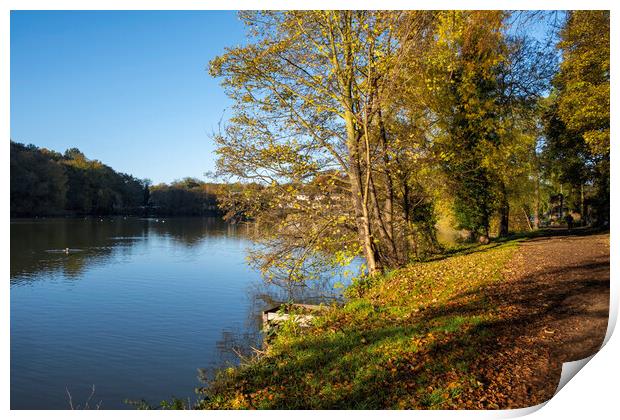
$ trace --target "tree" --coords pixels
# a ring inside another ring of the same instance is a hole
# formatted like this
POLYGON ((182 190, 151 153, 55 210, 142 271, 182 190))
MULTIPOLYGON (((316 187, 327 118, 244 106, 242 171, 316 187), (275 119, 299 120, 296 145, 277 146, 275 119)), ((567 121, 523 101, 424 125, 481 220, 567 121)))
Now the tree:
POLYGON ((563 59, 554 84, 558 90, 558 114, 568 129, 581 135, 593 154, 603 156, 609 154, 610 144, 609 132, 610 86, 610 18, 609 11, 570 11, 567 21, 561 33, 561 41, 558 46, 562 53, 563 59))
POLYGON ((101 214, 134 213, 144 200, 144 186, 141 181, 130 175, 117 172, 98 161, 87 159, 85 155, 76 148, 69 149, 63 154, 39 148, 33 145, 27 146, 11 141, 11 214, 18 216, 27 216, 73 214, 101 214))
POLYGON ((141 206, 148 206, 150 198, 150 187, 152 184, 152 180, 147 178, 144 179, 140 181, 143 187, 143 196, 141 206))
POLYGON ((39 149, 32 145, 27 146, 11 141, 10 148, 10 162, 11 180, 10 184, 11 206, 11 216, 56 215, 62 213, 64 209, 67 186, 67 178, 61 165, 56 161, 57 157, 54 153, 43 149, 39 149))
POLYGON ((224 78, 222 83, 230 97, 236 100, 235 115, 223 132, 216 136, 219 172, 265 185, 260 200, 276 211, 258 211, 253 217, 270 226, 276 234, 263 242, 270 244, 254 257, 264 271, 277 268, 291 278, 297 278, 306 265, 334 250, 345 250, 349 257, 360 251, 365 258, 369 273, 373 274, 404 259, 399 257, 399 241, 394 232, 394 182, 387 174, 393 158, 390 136, 387 132, 385 100, 396 57, 397 45, 392 29, 401 15, 394 12, 340 11, 243 12, 241 16, 249 30, 252 40, 248 45, 231 49, 211 62, 211 75, 224 78), (319 189, 315 199, 307 199, 306 189, 319 189))
POLYGON ((446 194, 453 203, 453 210, 459 227, 469 231, 473 240, 479 234, 485 242, 488 238, 492 219, 499 215, 499 235, 506 235, 509 229, 510 209, 514 204, 521 212, 527 205, 527 192, 535 168, 536 140, 539 135, 539 98, 549 87, 551 78, 556 68, 554 58, 548 42, 540 42, 516 30, 513 25, 526 25, 528 20, 546 19, 550 16, 529 14, 522 12, 511 13, 498 11, 446 11, 435 13, 434 40, 423 51, 423 57, 414 57, 410 61, 423 63, 411 73, 424 75, 426 91, 416 100, 427 105, 432 123, 427 131, 431 136, 437 165, 443 173, 446 187, 446 194))
POLYGON ((153 212, 158 215, 187 216, 212 216, 221 215, 218 206, 218 197, 217 186, 207 183, 195 178, 187 177, 169 184, 163 183, 149 187, 149 204, 153 212))
POLYGON ((437 40, 428 53, 425 72, 429 94, 429 107, 436 119, 439 131, 434 142, 443 170, 448 176, 450 192, 454 201, 454 212, 460 227, 488 238, 491 218, 496 209, 498 194, 502 193, 497 175, 489 165, 493 160, 488 158, 500 147, 506 129, 500 105, 499 75, 501 66, 506 59, 506 47, 502 32, 504 13, 495 11, 446 11, 437 14, 435 31, 437 40))
POLYGON ((609 222, 609 166, 610 162, 609 113, 609 61, 610 57, 609 42, 609 11, 571 11, 560 34, 561 39, 557 46, 563 55, 560 69, 553 81, 554 90, 548 101, 545 116, 546 137, 545 152, 546 166, 550 176, 554 176, 562 183, 568 183, 573 191, 578 191, 579 210, 583 217, 587 216, 585 201, 590 201, 594 211, 593 218, 596 223, 604 224, 609 222), (585 190, 590 190, 588 198, 585 190))
POLYGON ((500 213, 500 234, 507 234, 511 205, 529 213, 528 193, 536 159, 536 141, 539 135, 538 99, 548 87, 554 61, 549 58, 548 49, 526 37, 508 33, 509 13, 491 11, 401 12, 336 11, 242 12, 251 38, 246 46, 229 49, 210 63, 211 75, 222 78, 222 84, 235 103, 235 115, 217 136, 218 174, 260 187, 230 191, 225 200, 226 213, 238 221, 240 214, 259 223, 263 229, 259 251, 252 255, 254 263, 268 275, 299 280, 315 266, 328 266, 346 255, 345 261, 359 253, 364 256, 370 274, 401 265, 439 248, 435 233, 435 209, 440 196, 450 198, 460 226, 488 239, 491 218, 500 213))
POLYGON ((506 15, 504 22, 504 37, 505 57, 498 69, 498 86, 499 90, 498 105, 501 110, 500 116, 503 127, 501 140, 498 147, 489 149, 488 168, 496 175, 499 189, 499 236, 508 235, 512 207, 525 215, 528 228, 532 229, 530 214, 534 215, 534 225, 538 228, 538 216, 540 208, 541 178, 538 142, 541 136, 541 98, 550 90, 552 78, 557 70, 557 57, 553 49, 553 34, 542 40, 535 40, 527 34, 529 23, 535 23, 545 19, 549 21, 554 17, 554 13, 537 12, 514 12, 506 15), (515 32, 514 25, 519 25, 523 33, 515 32))

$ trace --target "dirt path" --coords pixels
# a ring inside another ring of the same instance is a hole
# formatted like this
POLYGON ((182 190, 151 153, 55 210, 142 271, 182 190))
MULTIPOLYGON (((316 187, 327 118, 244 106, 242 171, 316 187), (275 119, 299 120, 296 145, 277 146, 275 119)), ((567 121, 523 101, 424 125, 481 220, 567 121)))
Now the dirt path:
POLYGON ((539 404, 552 397, 559 381, 563 362, 581 359, 591 355, 599 349, 605 336, 608 318, 610 268, 609 234, 581 235, 577 232, 557 232, 554 236, 536 238, 523 243, 505 270, 506 281, 489 288, 485 293, 499 308, 502 320, 493 327, 496 339, 492 351, 478 360, 477 367, 484 384, 478 397, 482 407, 517 408, 539 404))

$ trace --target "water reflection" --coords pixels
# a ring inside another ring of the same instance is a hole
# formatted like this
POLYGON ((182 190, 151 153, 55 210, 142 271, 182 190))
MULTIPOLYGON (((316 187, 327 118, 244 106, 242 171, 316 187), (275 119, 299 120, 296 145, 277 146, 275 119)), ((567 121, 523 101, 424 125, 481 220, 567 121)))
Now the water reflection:
POLYGON ((11 220, 10 228, 10 262, 11 285, 18 282, 40 279, 45 274, 49 275, 58 272, 69 278, 78 278, 86 267, 105 263, 109 261, 112 253, 127 253, 139 242, 149 237, 169 238, 175 245, 189 248, 197 246, 207 237, 243 237, 243 228, 226 224, 217 218, 193 218, 155 219, 118 217, 114 218, 91 218, 82 218, 11 220), (64 251, 69 247, 69 252, 64 251))
POLYGON ((242 359, 252 357, 261 347, 263 341, 262 322, 262 312, 283 303, 290 302, 317 304, 323 303, 330 304, 334 302, 342 303, 343 299, 340 289, 333 287, 338 282, 346 284, 347 281, 338 270, 325 275, 323 280, 309 284, 292 284, 285 287, 281 285, 265 283, 264 281, 251 281, 247 288, 247 296, 251 304, 243 327, 223 330, 221 336, 216 345, 217 351, 217 357, 210 365, 199 368, 199 379, 207 384, 213 378, 217 371, 223 367, 238 365, 242 359))
POLYGON ((15 409, 32 408, 67 409, 65 387, 70 389, 76 401, 86 400, 94 383, 97 388, 96 400, 103 400, 102 408, 126 408, 123 399, 144 399, 154 403, 172 396, 193 398, 193 389, 201 384, 195 371, 206 372, 238 361, 261 344, 261 311, 287 301, 317 302, 339 297, 333 282, 342 280, 337 274, 310 286, 294 285, 284 288, 264 283, 258 274, 248 267, 245 260, 246 250, 251 244, 247 238, 248 226, 226 224, 217 218, 159 219, 121 218, 11 220, 11 407, 15 409))

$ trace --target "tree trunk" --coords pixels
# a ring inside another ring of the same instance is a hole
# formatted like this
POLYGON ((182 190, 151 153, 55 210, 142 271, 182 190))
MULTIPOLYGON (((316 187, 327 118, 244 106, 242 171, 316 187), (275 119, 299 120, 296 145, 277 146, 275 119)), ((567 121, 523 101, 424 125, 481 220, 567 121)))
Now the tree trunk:
POLYGON ((510 208, 509 204, 506 190, 505 185, 502 184, 501 188, 502 192, 502 201, 500 211, 500 217, 501 217, 500 221, 499 236, 502 237, 508 235, 509 225, 509 214, 510 208))
MULTIPOLYGON (((355 82, 353 55, 351 50, 353 41, 351 30, 350 12, 345 12, 345 25, 343 38, 344 62, 344 67, 341 71, 342 98, 344 110, 344 119, 347 136, 348 160, 348 174, 351 185, 351 197, 354 208, 359 240, 363 250, 369 275, 374 275, 382 271, 378 250, 373 238, 371 221, 369 216, 368 199, 368 183, 369 179, 363 180, 365 174, 367 178, 369 173, 362 170, 361 162, 360 145, 363 134, 356 125, 355 110, 360 110, 360 106, 354 106, 355 101, 360 100, 353 97, 353 86, 355 82)), ((370 166, 365 171, 371 171, 370 166)))
POLYGON ((526 220, 529 230, 532 231, 533 229, 533 227, 531 223, 530 222, 529 216, 524 206, 523 208, 523 212, 526 218, 526 220))
POLYGON ((562 220, 564 216, 563 211, 564 206, 564 202, 563 187, 561 183, 560 186, 560 210, 559 215, 560 221, 562 220))
POLYGON ((361 177, 359 173, 354 173, 359 171, 359 165, 355 165, 358 167, 349 172, 349 177, 351 181, 352 199, 355 210, 358 232, 358 236, 363 249, 369 274, 372 275, 381 272, 379 257, 376 246, 374 243, 367 206, 364 205, 364 200, 362 194, 361 181, 361 177))
POLYGON ((508 203, 504 203, 504 206, 503 204, 501 210, 501 214, 500 227, 499 236, 507 236, 509 231, 509 207, 508 203))
POLYGON ((384 171, 386 179, 385 179, 387 191, 385 206, 386 222, 391 238, 394 238, 394 226, 393 222, 394 200, 394 185, 390 168, 390 160, 388 150, 388 144, 387 131, 384 124, 381 108, 379 106, 378 113, 378 120, 380 131, 383 158, 384 162, 384 171))
POLYGON ((359 239, 364 255, 369 274, 373 275, 381 272, 377 249, 373 241, 368 209, 363 192, 362 173, 360 164, 359 145, 361 134, 355 130, 353 119, 353 115, 349 110, 345 110, 345 122, 347 130, 347 140, 349 164, 348 175, 351 185, 351 195, 352 203, 354 208, 359 239))
POLYGON ((395 265, 399 265, 400 262, 394 237, 390 234, 389 227, 386 227, 386 223, 382 214, 382 210, 380 205, 373 177, 371 173, 370 180, 370 187, 369 192, 375 213, 377 223, 379 227, 379 232, 384 243, 388 245, 390 254, 389 256, 382 254, 384 258, 384 262, 390 262, 395 265))
POLYGON ((413 230, 412 224, 410 221, 409 189, 409 187, 406 182, 402 184, 403 186, 403 196, 402 205, 405 233, 406 240, 405 243, 405 250, 404 254, 406 259, 410 259, 412 254, 417 257, 417 244, 413 230))
POLYGON ((540 172, 538 168, 537 168, 536 172, 535 195, 534 215, 533 222, 533 229, 540 229, 540 220, 539 216, 540 210, 540 172))
POLYGON ((584 196, 584 185, 585 184, 581 183, 580 200, 580 213, 581 211, 580 219, 581 225, 584 226, 585 224, 585 215, 584 196))

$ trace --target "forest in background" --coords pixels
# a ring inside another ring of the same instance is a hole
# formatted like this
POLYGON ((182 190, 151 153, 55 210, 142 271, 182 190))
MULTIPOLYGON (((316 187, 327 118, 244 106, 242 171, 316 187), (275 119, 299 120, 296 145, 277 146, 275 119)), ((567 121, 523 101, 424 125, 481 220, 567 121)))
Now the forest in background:
POLYGON ((10 194, 11 217, 63 216, 78 215, 146 215, 169 216, 210 216, 221 215, 217 205, 217 194, 221 186, 192 178, 187 178, 167 184, 163 183, 154 185, 147 179, 139 179, 131 175, 118 172, 99 161, 89 159, 76 148, 68 149, 64 154, 31 145, 25 145, 11 141, 10 162, 11 171, 10 194))

